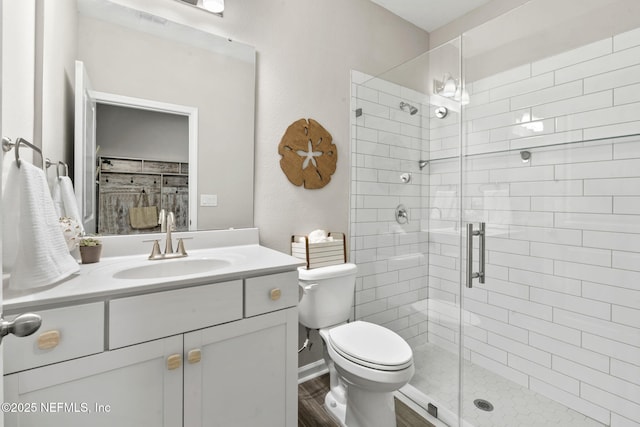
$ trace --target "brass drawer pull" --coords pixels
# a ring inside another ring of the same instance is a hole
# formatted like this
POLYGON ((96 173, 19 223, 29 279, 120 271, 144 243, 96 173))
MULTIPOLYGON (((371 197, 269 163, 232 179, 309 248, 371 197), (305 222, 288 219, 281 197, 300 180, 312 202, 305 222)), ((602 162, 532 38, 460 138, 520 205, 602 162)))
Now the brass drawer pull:
POLYGON ((276 301, 281 298, 282 293, 280 289, 281 288, 275 288, 270 291, 270 298, 272 301, 276 301))
POLYGON ((37 341, 37 345, 38 349, 43 350, 48 350, 56 347, 60 342, 60 332, 57 330, 51 330, 42 333, 38 337, 37 341))
POLYGON ((181 366, 182 358, 180 354, 174 354, 167 357, 167 369, 169 370, 173 370, 177 369, 181 366))
POLYGON ((187 359, 190 364, 194 364, 200 362, 201 360, 201 350, 199 349, 194 349, 189 351, 187 355, 187 359))

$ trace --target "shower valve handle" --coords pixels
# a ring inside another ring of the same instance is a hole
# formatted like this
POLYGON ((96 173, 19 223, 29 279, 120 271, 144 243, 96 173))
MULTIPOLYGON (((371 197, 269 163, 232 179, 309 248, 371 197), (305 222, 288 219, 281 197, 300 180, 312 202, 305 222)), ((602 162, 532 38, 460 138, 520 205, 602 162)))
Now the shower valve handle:
POLYGON ((410 223, 409 222, 409 215, 408 211, 404 205, 401 204, 396 207, 395 216, 395 218, 398 223, 402 225, 410 223))

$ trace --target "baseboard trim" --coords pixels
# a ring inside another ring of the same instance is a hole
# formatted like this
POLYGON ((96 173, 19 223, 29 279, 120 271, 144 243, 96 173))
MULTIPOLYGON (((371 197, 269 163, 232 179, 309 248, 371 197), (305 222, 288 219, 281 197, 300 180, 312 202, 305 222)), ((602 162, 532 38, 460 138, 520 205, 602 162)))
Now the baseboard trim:
POLYGON ((298 384, 300 384, 320 376, 328 372, 328 369, 323 359, 316 361, 298 368, 298 384))

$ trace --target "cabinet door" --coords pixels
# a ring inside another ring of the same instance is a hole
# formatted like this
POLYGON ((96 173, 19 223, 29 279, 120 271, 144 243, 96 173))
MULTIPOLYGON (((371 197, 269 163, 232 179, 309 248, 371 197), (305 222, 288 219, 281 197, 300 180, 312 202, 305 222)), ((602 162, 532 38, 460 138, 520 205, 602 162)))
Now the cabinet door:
POLYGON ((15 404, 16 412, 5 413, 6 425, 19 427, 38 426, 91 427, 130 427, 151 426, 178 427, 182 425, 182 335, 168 338, 51 365, 5 376, 5 401, 15 404))
POLYGON ((297 308, 291 308, 185 334, 185 392, 184 401, 185 427, 227 427, 231 426, 238 427, 297 427, 297 308))

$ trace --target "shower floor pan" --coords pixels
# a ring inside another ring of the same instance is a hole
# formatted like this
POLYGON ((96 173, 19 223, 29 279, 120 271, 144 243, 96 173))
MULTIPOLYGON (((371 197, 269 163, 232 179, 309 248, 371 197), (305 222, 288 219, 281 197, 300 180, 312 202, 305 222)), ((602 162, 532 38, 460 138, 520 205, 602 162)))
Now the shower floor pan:
MULTIPOLYGON (((464 366, 463 410, 464 418, 463 427, 529 427, 546 426, 579 427, 605 427, 603 424, 563 405, 470 362, 465 359, 464 366), (478 402, 478 406, 473 402, 478 399, 490 403, 494 408, 488 412, 484 402, 478 402)), ((426 408, 428 402, 438 406, 438 419, 451 427, 459 424, 453 411, 457 411, 459 390, 457 382, 458 368, 457 358, 447 351, 432 344, 428 343, 419 345, 413 349, 416 372, 409 385, 402 389, 403 393, 426 408)))

